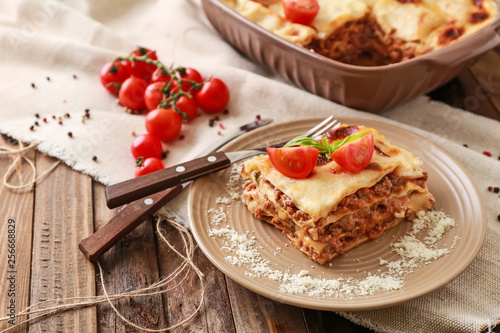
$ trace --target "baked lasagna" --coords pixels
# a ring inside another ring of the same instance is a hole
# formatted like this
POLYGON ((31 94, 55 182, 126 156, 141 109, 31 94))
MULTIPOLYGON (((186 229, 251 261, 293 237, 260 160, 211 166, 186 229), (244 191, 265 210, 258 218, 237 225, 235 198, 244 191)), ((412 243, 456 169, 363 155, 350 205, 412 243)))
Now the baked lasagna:
POLYGON ((400 62, 429 52, 447 45, 456 40, 480 29, 494 20, 498 14, 497 2, 493 0, 318 0, 319 12, 309 25, 293 23, 286 19, 281 0, 220 0, 254 23, 289 41, 317 53, 341 62, 358 65, 382 65, 400 62))
POLYGON ((284 176, 274 168, 268 156, 258 156, 245 161, 242 176, 246 179, 243 189, 243 200, 250 211, 257 219, 270 223, 282 231, 294 246, 318 263, 323 264, 366 241, 378 237, 386 230, 394 227, 404 220, 413 221, 417 212, 433 208, 434 200, 426 185, 427 177, 420 159, 408 151, 393 145, 382 135, 372 128, 343 125, 329 132, 324 136, 330 143, 356 133, 372 133, 374 141, 374 153, 368 166, 363 171, 353 172, 345 170, 332 160, 320 157, 312 172, 305 179, 294 179, 284 176))

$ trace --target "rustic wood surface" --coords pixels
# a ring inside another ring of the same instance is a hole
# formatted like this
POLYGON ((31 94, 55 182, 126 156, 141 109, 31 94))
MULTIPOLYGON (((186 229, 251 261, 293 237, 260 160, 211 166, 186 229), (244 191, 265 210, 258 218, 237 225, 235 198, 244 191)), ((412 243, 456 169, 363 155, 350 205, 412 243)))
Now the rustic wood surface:
MULTIPOLYGON (((17 312, 42 300, 104 294, 100 275, 96 266, 88 261, 78 248, 80 241, 102 227, 119 209, 107 209, 103 185, 93 182, 91 178, 61 164, 30 191, 9 190, 0 184, 0 278, 2 282, 0 297, 1 317, 5 315, 12 298, 17 312), (15 221, 15 265, 10 269, 8 265, 8 219, 15 221), (15 274, 15 298, 8 296, 9 280, 15 274)), ((288 332, 372 332, 367 329, 354 324, 332 312, 310 310, 278 303, 247 290, 227 277, 211 264, 198 247, 195 254, 195 262, 203 273, 206 291, 204 302, 199 312, 189 323, 177 328, 172 332, 288 332)), ((180 259, 161 240, 155 230, 156 222, 154 218, 149 218, 100 258, 105 287, 110 295, 145 287, 170 274, 180 264, 180 259)), ((199 280, 195 274, 189 274, 185 282, 163 295, 122 299, 113 303, 124 316, 135 324, 152 329, 159 329, 176 323, 192 313, 199 303, 199 280)), ((500 120, 500 78, 491 77, 487 68, 500 61, 498 53, 492 51, 481 58, 475 66, 445 86, 430 94, 431 97, 461 108, 500 120)), ((123 322, 105 301, 97 306, 55 313, 20 328, 16 332, 136 332, 140 331, 123 322)), ((48 169, 56 160, 31 151, 28 156, 35 160, 38 174, 48 169)), ((182 241, 173 227, 165 223, 161 225, 162 231, 176 248, 182 248, 182 241)), ((6 156, 0 156, 0 175, 4 174, 12 161, 6 156)), ((29 168, 24 163, 18 172, 26 180, 32 175, 29 168)), ((0 330, 9 328, 11 324, 0 324, 0 330)), ((1 145, 10 145, 2 140, 1 145)))

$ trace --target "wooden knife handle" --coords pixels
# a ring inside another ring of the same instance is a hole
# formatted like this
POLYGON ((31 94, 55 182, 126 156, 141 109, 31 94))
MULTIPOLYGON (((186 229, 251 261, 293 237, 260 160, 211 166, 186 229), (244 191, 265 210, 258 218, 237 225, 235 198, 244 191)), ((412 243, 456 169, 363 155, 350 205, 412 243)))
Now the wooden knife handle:
POLYGON ((134 201, 152 194, 197 178, 209 173, 229 167, 231 162, 224 152, 216 152, 200 158, 199 158, 139 177, 122 182, 113 185, 107 186, 105 191, 107 206, 111 209, 127 203, 134 201))
POLYGON ((182 184, 133 202, 125 207, 112 217, 110 221, 100 229, 90 236, 82 240, 79 244, 79 248, 90 261, 94 262, 110 248, 139 225, 146 218, 154 213, 181 192, 183 188, 182 184))

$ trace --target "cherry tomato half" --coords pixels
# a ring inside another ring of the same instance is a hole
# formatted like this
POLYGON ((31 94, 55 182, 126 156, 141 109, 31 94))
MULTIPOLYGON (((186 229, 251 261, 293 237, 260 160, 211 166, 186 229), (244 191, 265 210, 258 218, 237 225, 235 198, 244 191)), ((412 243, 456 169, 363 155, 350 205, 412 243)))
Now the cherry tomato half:
MULTIPOLYGON (((149 64, 145 62, 139 61, 134 61, 131 65, 132 75, 143 79, 149 81, 152 75, 158 67, 153 64, 149 64)), ((149 54, 147 58, 153 60, 158 60, 157 56, 155 52, 151 50, 146 48, 139 47, 132 51, 130 55, 137 57, 143 56, 149 54)))
POLYGON ((161 141, 151 135, 147 134, 143 134, 134 138, 132 142, 131 148, 131 152, 133 156, 136 160, 141 157, 146 158, 151 157, 155 157, 161 159, 163 151, 161 141))
POLYGON ((198 106, 195 100, 185 95, 182 95, 177 101, 175 105, 181 112, 185 113, 188 117, 187 121, 189 122, 195 118, 197 114, 197 108, 198 106))
POLYGON ((135 171, 135 177, 139 177, 147 174, 153 172, 161 170, 165 168, 165 166, 163 162, 159 159, 154 157, 150 157, 150 158, 143 159, 141 158, 137 161, 137 165, 135 171))
POLYGON ((299 147, 267 148, 267 152, 271 162, 276 170, 277 170, 282 174, 290 178, 299 179, 305 178, 309 175, 316 165, 319 154, 319 150, 312 147, 301 146, 299 147))
POLYGON ((100 72, 100 80, 103 86, 112 94, 117 95, 120 87, 125 80, 130 77, 131 73, 131 68, 129 62, 121 61, 113 61, 105 64, 102 68, 100 72))
POLYGON ((195 97, 197 103, 200 108, 207 112, 212 113, 216 113, 221 111, 225 109, 229 101, 230 95, 229 89, 223 81, 217 78, 211 78, 205 82, 200 90, 196 92, 195 97))
POLYGON ((145 108, 145 103, 144 99, 145 91, 148 85, 146 81, 138 77, 132 76, 124 81, 120 89, 119 94, 119 100, 120 104, 130 109, 135 110, 141 110, 145 108))
POLYGON ((309 25, 317 15, 319 11, 319 5, 317 0, 282 0, 282 4, 283 6, 286 19, 292 22, 305 25, 309 25))
POLYGON ((151 110, 146 116, 145 126, 148 133, 161 141, 170 141, 176 138, 180 133, 183 121, 183 117, 173 109, 160 109, 151 110))
MULTIPOLYGON (((182 77, 179 72, 176 72, 176 76, 181 79, 186 80, 194 81, 198 83, 204 82, 203 81, 203 79, 200 73, 196 70, 192 68, 187 67, 186 69, 185 67, 185 73, 182 77)), ((184 92, 189 92, 191 88, 192 84, 189 82, 181 82, 181 86, 184 92)))
POLYGON ((357 139, 354 141, 343 146, 331 154, 330 155, 335 162, 345 169, 354 172, 358 172, 365 169, 371 161, 373 155, 374 149, 374 142, 372 134, 367 134, 362 137, 357 139))

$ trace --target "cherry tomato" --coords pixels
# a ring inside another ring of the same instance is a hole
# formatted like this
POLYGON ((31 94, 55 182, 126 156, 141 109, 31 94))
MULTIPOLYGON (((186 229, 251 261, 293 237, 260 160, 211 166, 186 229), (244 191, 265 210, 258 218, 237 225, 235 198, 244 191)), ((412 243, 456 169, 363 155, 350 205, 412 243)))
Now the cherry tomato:
POLYGON ((145 108, 145 103, 144 99, 145 91, 148 85, 146 81, 138 77, 132 76, 124 81, 119 91, 119 100, 120 104, 130 109, 135 110, 140 110, 145 108))
POLYGON ((125 80, 130 77, 131 73, 131 68, 129 62, 121 61, 113 61, 105 64, 102 68, 100 72, 100 80, 103 86, 112 94, 117 95, 120 87, 125 80))
POLYGON ((309 175, 316 165, 319 154, 319 150, 312 147, 301 146, 299 147, 267 148, 267 152, 271 162, 276 170, 277 170, 282 174, 290 178, 299 179, 303 179, 309 175))
POLYGON ((152 157, 156 158, 161 159, 163 151, 162 146, 160 140, 159 140, 151 135, 147 134, 143 134, 134 138, 133 142, 132 140, 131 151, 133 156, 136 160, 141 157, 145 158, 152 157))
MULTIPOLYGON (((181 76, 179 72, 176 72, 176 76, 181 79, 186 80, 194 81, 198 83, 204 82, 203 81, 203 79, 200 73, 196 70, 192 68, 185 68, 185 74, 181 76)), ((192 84, 189 82, 182 82, 181 85, 183 91, 188 92, 190 91, 192 84)))
POLYGON ((170 94, 174 94, 178 92, 180 90, 178 89, 179 85, 178 82, 174 80, 171 80, 170 82, 170 86, 169 91, 170 89, 170 94))
MULTIPOLYGON (((145 104, 148 110, 150 111, 159 107, 160 102, 162 102, 165 97, 161 91, 165 86, 168 83, 160 81, 149 84, 144 94, 145 104)), ((170 94, 167 94, 167 96, 178 92, 178 83, 175 81, 171 81, 170 86, 170 94)))
MULTIPOLYGON (((157 66, 153 64, 149 64, 145 62, 139 61, 134 61, 131 65, 132 75, 143 79, 147 81, 151 78, 151 76, 157 68, 157 66)), ((132 51, 130 55, 137 57, 143 56, 149 54, 147 58, 153 60, 158 60, 157 56, 155 52, 151 50, 146 48, 139 47, 133 51, 132 51)))
POLYGON ((163 75, 162 70, 159 68, 157 68, 152 75, 150 81, 150 83, 159 82, 167 82, 171 80, 171 76, 169 74, 163 75))
POLYGON ((159 81, 161 82, 156 82, 149 84, 146 90, 145 91, 144 96, 145 104, 148 110, 153 110, 157 108, 159 104, 163 99, 164 98, 163 94, 161 90, 165 85, 167 83, 159 81))
POLYGON ((148 157, 150 158, 143 159, 141 158, 137 160, 137 165, 135 171, 135 177, 139 177, 147 174, 153 172, 161 170, 165 168, 165 166, 163 162, 159 159, 154 157, 148 157))
POLYGON ((146 116, 145 126, 148 133, 161 141, 170 141, 176 138, 180 133, 183 121, 182 116, 173 109, 156 109, 149 112, 146 116))
POLYGON ((188 121, 189 121, 193 120, 196 116, 197 112, 197 108, 198 106, 195 100, 185 95, 182 95, 177 101, 175 105, 182 112, 188 115, 188 121))
POLYGON ((335 162, 345 169, 354 172, 358 172, 366 168, 370 162, 372 158, 374 150, 374 143, 372 134, 367 134, 360 138, 359 138, 354 141, 343 146, 331 154, 330 155, 335 162))
POLYGON ((211 78, 203 84, 202 88, 195 94, 195 98, 198 105, 205 111, 210 113, 214 113, 219 112, 225 109, 229 101, 230 96, 230 92, 225 83, 221 80, 217 78, 211 78))
POLYGON ((282 4, 283 6, 286 19, 292 22, 305 25, 309 25, 317 15, 319 11, 319 5, 317 0, 282 0, 282 4))

